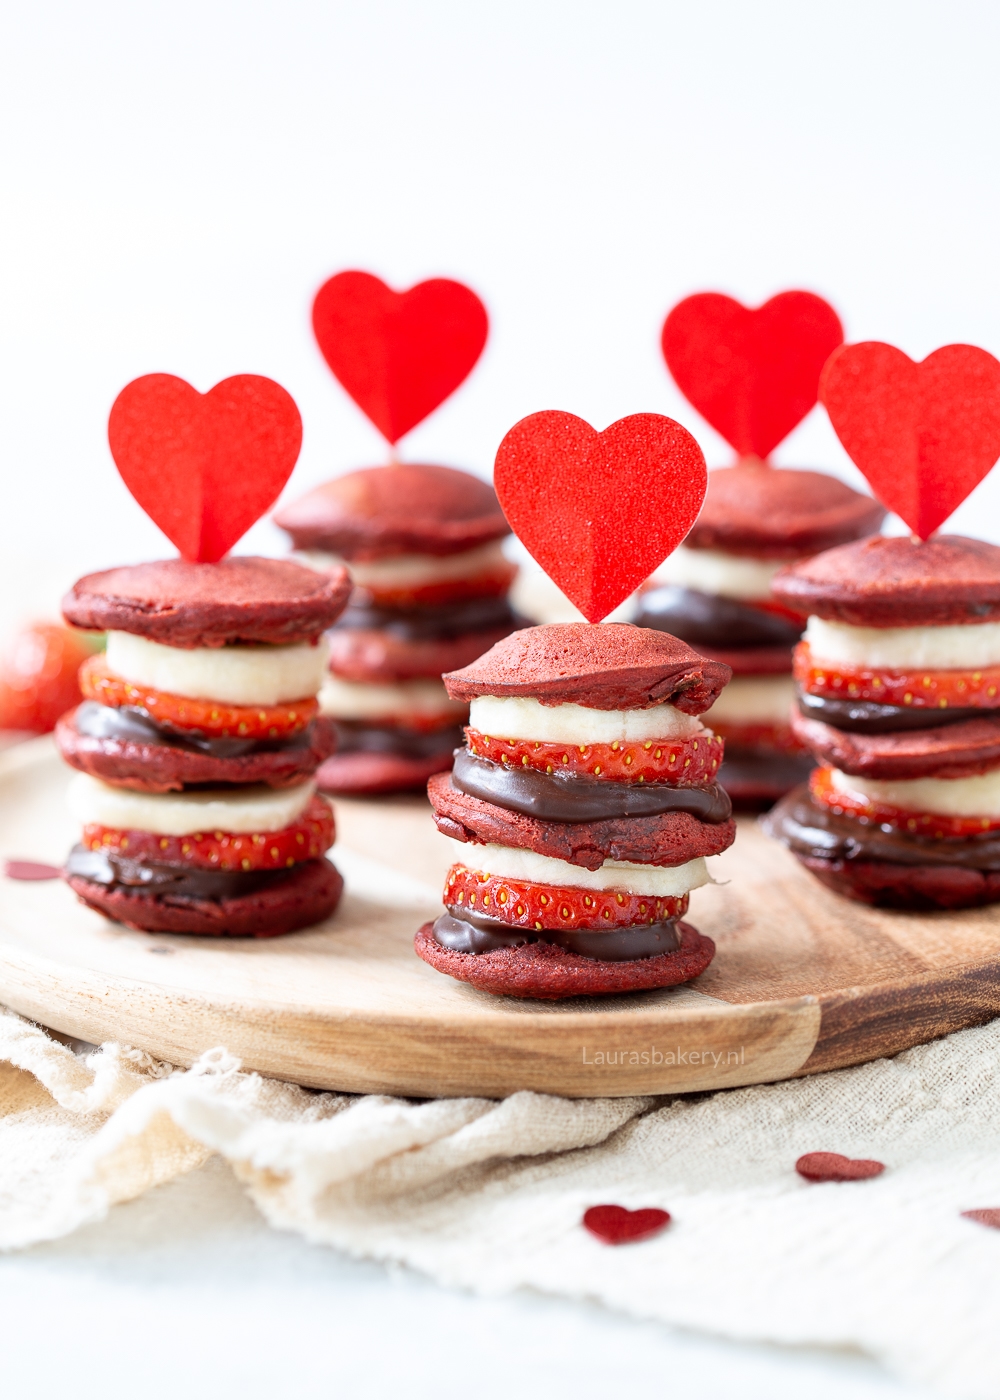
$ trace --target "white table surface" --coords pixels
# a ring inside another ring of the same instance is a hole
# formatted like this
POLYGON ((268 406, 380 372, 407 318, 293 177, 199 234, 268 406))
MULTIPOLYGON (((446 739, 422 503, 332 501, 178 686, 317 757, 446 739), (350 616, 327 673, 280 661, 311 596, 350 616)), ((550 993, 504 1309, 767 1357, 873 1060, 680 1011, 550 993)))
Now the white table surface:
POLYGON ((331 1397, 335 1396, 466 1397, 484 1400, 673 1396, 773 1400, 903 1400, 924 1393, 891 1380, 875 1363, 853 1354, 738 1344, 631 1320, 596 1306, 569 1303, 528 1293, 485 1299, 445 1290, 408 1271, 356 1260, 268 1228, 225 1165, 214 1159, 199 1171, 113 1210, 108 1219, 66 1238, 0 1258, 0 1370, 5 1395, 76 1400, 198 1400, 202 1397, 331 1397))

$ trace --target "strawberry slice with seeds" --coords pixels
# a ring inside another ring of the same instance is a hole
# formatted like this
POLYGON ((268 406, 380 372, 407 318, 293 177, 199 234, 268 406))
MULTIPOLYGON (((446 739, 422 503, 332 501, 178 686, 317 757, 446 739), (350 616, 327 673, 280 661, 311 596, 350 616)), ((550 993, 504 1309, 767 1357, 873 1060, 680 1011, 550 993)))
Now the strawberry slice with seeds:
POLYGON ((834 785, 832 775, 834 770, 829 766, 820 766, 811 773, 809 781, 811 794, 816 801, 830 808, 835 814, 854 816, 871 825, 887 825, 908 833, 941 839, 965 838, 1000 829, 1000 818, 973 816, 946 816, 932 813, 916 812, 873 801, 864 794, 842 791, 834 785))
POLYGON ((715 780, 724 750, 724 740, 707 730, 699 737, 680 740, 651 740, 635 743, 569 745, 529 740, 509 740, 486 735, 468 726, 465 731, 468 749, 471 754, 505 766, 530 768, 550 775, 560 771, 596 777, 602 780, 635 783, 661 782, 676 786, 691 786, 715 780))
POLYGON ((989 710, 1000 708, 1000 665, 975 669, 900 671, 887 668, 853 667, 825 665, 813 658, 808 644, 803 642, 797 646, 793 655, 793 675, 804 692, 831 699, 859 700, 915 709, 980 708, 989 710))
POLYGON ((460 914, 463 909, 497 919, 509 925, 536 930, 566 928, 611 929, 666 922, 682 917, 688 908, 689 896, 654 897, 617 891, 599 891, 543 884, 497 876, 456 864, 447 873, 443 898, 445 905, 460 914))

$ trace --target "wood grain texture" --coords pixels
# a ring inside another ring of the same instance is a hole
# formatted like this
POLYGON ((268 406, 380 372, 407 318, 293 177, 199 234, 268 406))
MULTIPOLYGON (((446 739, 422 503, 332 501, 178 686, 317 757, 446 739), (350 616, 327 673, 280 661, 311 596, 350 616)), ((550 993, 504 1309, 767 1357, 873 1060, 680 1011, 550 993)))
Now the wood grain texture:
MULTIPOLYGON (((0 881, 0 1000, 34 1019, 87 1041, 121 1039, 183 1066, 211 1047, 223 1044, 249 1068, 316 1087, 413 1095, 504 1095, 520 1088, 576 1096, 687 1092, 770 1081, 877 1057, 1000 1013, 1000 909, 918 917, 870 910, 843 900, 818 884, 779 846, 746 821, 733 850, 712 863, 718 884, 692 895, 691 920, 719 944, 715 963, 693 986, 627 996, 545 1004, 490 997, 437 974, 412 954, 412 933, 439 909, 439 891, 454 850, 436 832, 422 798, 338 801, 338 862, 348 882, 337 916, 318 928, 276 940, 214 940, 132 932, 82 907, 63 884, 0 881)), ((68 776, 46 739, 0 754, 0 855, 60 862, 76 834, 62 802, 68 776)))

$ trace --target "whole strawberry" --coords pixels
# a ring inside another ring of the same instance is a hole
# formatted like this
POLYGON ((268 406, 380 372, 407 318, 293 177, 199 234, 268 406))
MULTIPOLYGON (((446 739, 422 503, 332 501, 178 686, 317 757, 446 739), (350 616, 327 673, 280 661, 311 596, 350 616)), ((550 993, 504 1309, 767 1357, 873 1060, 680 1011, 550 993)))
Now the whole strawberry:
POLYGON ((50 732, 62 714, 80 702, 81 696, 77 676, 80 665, 95 649, 95 637, 74 631, 60 624, 39 622, 26 626, 15 637, 0 660, 0 729, 40 733, 50 732))

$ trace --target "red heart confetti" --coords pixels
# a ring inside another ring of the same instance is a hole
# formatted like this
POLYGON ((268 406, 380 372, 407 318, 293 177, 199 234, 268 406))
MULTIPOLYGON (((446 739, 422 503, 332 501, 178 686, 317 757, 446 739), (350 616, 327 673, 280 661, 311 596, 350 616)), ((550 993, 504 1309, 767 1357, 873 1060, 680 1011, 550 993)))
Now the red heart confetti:
POLYGON ((982 348, 949 344, 916 363, 895 347, 876 341, 839 348, 831 357, 821 378, 820 396, 842 445, 884 505, 901 517, 916 537, 927 539, 969 495, 1000 457, 1000 362, 982 348))
POLYGON ((695 294, 681 301, 667 316, 662 333, 662 350, 671 374, 685 397, 741 456, 753 455, 764 460, 816 404, 820 373, 831 352, 843 342, 843 330, 837 314, 823 299, 807 291, 782 292, 754 310, 731 298, 718 293, 695 294))
POLYGON ((589 1232, 606 1244, 615 1245, 638 1242, 656 1236, 670 1223, 671 1217, 667 1211, 657 1208, 630 1210, 617 1205, 607 1204, 589 1208, 582 1217, 582 1224, 589 1232))
POLYGON ((962 1217, 991 1228, 1000 1230, 1000 1209, 994 1208, 981 1208, 961 1212, 962 1217))
POLYGON ((152 373, 132 381, 119 393, 110 413, 107 436, 116 465, 131 494, 188 561, 218 562, 276 500, 296 464, 302 440, 302 422, 294 400, 278 383, 258 375, 237 375, 224 380, 203 395, 179 377, 152 373))
POLYGON ((868 1179, 881 1174, 885 1169, 884 1164, 873 1159, 851 1159, 840 1154, 828 1152, 813 1152, 802 1156, 795 1162, 795 1170, 807 1180, 814 1182, 845 1181, 868 1179))
POLYGON ((655 414, 636 414, 617 421, 601 433, 570 413, 545 410, 522 419, 505 436, 496 455, 494 481, 499 501, 510 526, 542 568, 591 622, 599 622, 635 590, 683 539, 699 513, 708 483, 705 461, 696 440, 671 418, 655 414))
POLYGON ((3 873, 7 878, 24 881, 44 881, 59 878, 62 873, 59 867, 43 863, 25 860, 10 859, 4 863, 3 873))
POLYGON ((466 378, 478 360, 488 337, 488 318, 484 305, 471 289, 449 279, 432 279, 397 293, 378 278, 363 271, 344 271, 327 280, 316 295, 312 314, 314 333, 325 360, 341 385, 391 445, 396 442, 437 408, 466 378))

